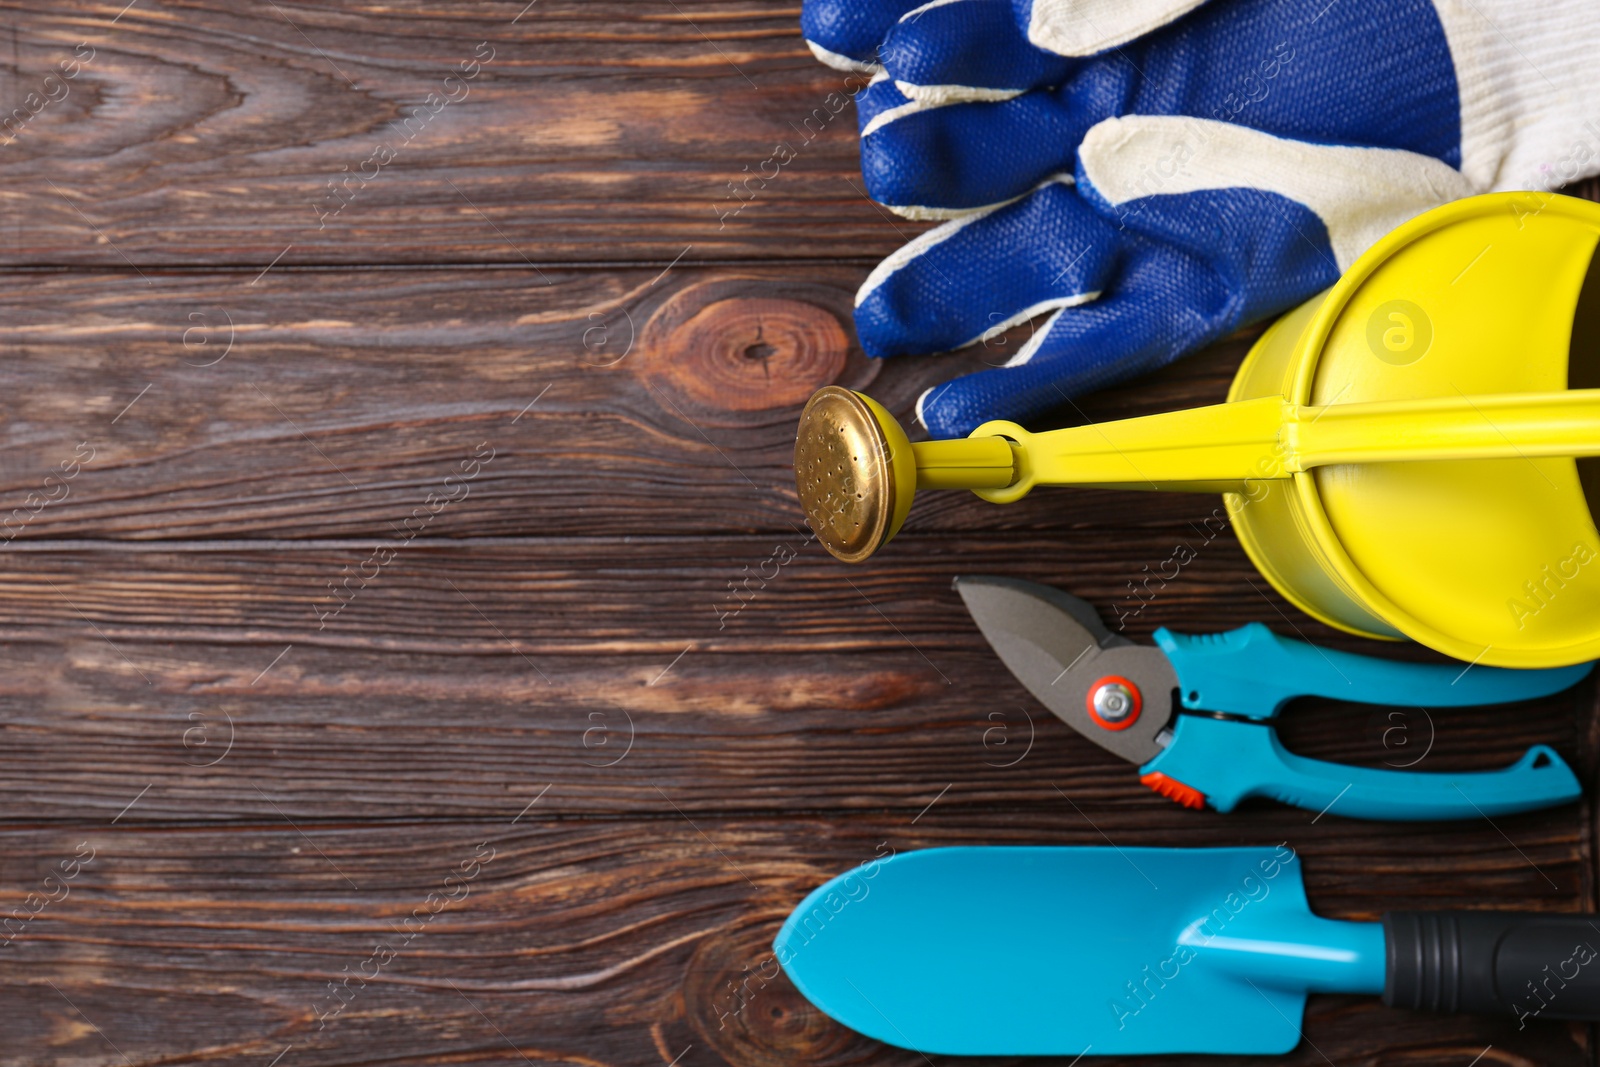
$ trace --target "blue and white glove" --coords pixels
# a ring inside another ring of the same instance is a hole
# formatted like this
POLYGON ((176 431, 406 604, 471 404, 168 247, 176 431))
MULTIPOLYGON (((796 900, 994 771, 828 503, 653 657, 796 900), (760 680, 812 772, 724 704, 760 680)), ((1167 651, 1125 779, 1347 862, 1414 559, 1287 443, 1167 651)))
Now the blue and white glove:
POLYGON ((1050 316, 1004 365, 936 386, 919 399, 917 415, 935 437, 962 436, 992 417, 1024 421, 1083 393, 1159 367, 1246 324, 1289 308, 1328 286, 1373 242, 1406 219, 1449 200, 1495 189, 1547 189, 1600 171, 1600 94, 1583 77, 1600 49, 1600 22, 1590 0, 1389 0, 1029 0, 805 0, 801 23, 815 55, 839 69, 875 72, 858 97, 863 171, 870 196, 903 216, 949 220, 895 252, 871 273, 855 300, 858 334, 869 356, 958 349, 1048 312, 1050 316))

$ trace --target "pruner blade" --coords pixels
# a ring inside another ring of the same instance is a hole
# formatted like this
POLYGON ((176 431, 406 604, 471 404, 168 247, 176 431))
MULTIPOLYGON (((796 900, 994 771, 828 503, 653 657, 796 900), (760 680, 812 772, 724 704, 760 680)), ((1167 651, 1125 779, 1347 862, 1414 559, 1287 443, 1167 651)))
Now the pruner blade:
POLYGON ((1055 715, 1097 745, 1135 764, 1142 765, 1161 753, 1174 712, 1173 694, 1179 683, 1167 656, 1158 647, 1139 645, 1108 630, 1089 603, 1053 588, 1019 579, 975 576, 955 578, 954 585, 983 635, 1016 678, 1055 715))

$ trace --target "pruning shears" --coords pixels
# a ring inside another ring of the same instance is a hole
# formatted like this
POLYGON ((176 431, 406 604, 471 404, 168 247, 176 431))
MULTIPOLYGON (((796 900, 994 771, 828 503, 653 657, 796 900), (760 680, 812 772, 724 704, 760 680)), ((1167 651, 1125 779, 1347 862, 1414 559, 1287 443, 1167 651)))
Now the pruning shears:
POLYGON ((960 577, 954 584, 988 642, 1019 681, 1058 717, 1097 745, 1139 766, 1141 782, 1184 807, 1230 811, 1247 797, 1263 796, 1309 810, 1375 820, 1434 820, 1485 817, 1555 806, 1578 798, 1582 787, 1570 767, 1547 745, 1535 745, 1509 767, 1489 771, 1443 772, 1369 769, 1304 758, 1286 750, 1272 724, 1286 703, 1299 696, 1316 696, 1373 704, 1438 708, 1526 701, 1568 689, 1587 675, 1594 664, 1535 670, 1416 664, 1357 655, 1281 637, 1257 621, 1224 633, 1185 635, 1158 628, 1151 647, 1109 632, 1090 603, 1050 587, 1005 577, 960 577))

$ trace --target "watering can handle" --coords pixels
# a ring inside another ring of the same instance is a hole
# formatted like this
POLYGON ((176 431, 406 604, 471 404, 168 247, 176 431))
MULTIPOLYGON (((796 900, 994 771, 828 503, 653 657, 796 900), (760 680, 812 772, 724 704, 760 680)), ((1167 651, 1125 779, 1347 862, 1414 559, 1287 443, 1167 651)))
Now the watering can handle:
POLYGON ((1298 408, 1297 418, 1285 424, 1291 440, 1291 469, 1304 470, 1320 465, 1425 460, 1600 456, 1600 390, 1566 390, 1558 392, 1471 396, 1298 408))
POLYGON ((1556 806, 1579 798, 1582 789, 1574 773, 1555 751, 1544 745, 1533 746, 1512 766, 1491 771, 1441 773, 1356 767, 1299 757, 1284 748, 1270 724, 1180 714, 1172 741, 1162 753, 1140 769, 1144 782, 1168 797, 1201 795, 1218 812, 1228 812, 1249 796, 1263 796, 1310 811, 1356 818, 1391 821, 1454 820, 1484 818, 1556 806))
POLYGON ((1161 627, 1152 635, 1177 674, 1183 707, 1267 719, 1276 715, 1289 700, 1305 695, 1373 704, 1402 705, 1432 708, 1504 703, 1534 699, 1560 692, 1578 683, 1592 670, 1592 662, 1560 668, 1525 670, 1449 664, 1419 664, 1349 653, 1279 636, 1258 621, 1225 633, 1186 636, 1161 627))
POLYGON ((969 438, 1002 437, 1015 442, 1015 476, 1009 485, 995 489, 968 482, 981 497, 1001 504, 1018 499, 1036 485, 1102 485, 1129 489, 1235 491, 1258 479, 1279 479, 1326 464, 1600 455, 1600 390, 1567 390, 1558 392, 1467 396, 1311 406, 1272 396, 1032 434, 1014 423, 998 421, 981 424, 969 438))

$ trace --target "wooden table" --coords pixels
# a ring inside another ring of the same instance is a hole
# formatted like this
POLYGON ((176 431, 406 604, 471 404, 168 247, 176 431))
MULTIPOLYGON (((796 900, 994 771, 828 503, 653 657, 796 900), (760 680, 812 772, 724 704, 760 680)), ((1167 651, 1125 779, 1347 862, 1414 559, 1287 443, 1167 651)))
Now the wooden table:
MULTIPOLYGON (((1595 907, 1591 805, 1487 822, 1416 827, 1363 824, 1265 804, 1227 817, 1178 809, 1039 709, 991 655, 949 587, 956 573, 1007 573, 1055 583, 1129 616, 1126 631, 1221 628, 1253 619, 1344 648, 1360 646, 1297 615, 1257 577, 1206 497, 1045 491, 1003 511, 954 492, 926 497, 891 551, 850 570, 809 539, 792 492, 790 457, 798 405, 821 383, 863 386, 903 413, 926 385, 998 358, 1003 349, 881 364, 862 358, 849 323, 852 293, 872 264, 918 230, 863 198, 844 78, 815 64, 796 33, 796 5, 549 0, 388 5, 80 0, 10 7, 0 109, 5 285, 0 295, 0 498, 9 550, 0 561, 0 906, 6 937, 0 1064, 767 1065, 923 1062, 839 1029, 772 972, 769 942, 787 911, 824 878, 884 851, 960 843, 1293 844, 1319 912, 1366 920, 1393 906, 1595 907)), ((1438 717, 1321 703, 1285 723, 1286 741, 1309 754, 1375 766, 1423 757, 1422 769, 1500 766, 1535 741, 1553 744, 1595 779, 1596 699, 1593 685, 1531 706, 1438 717)), ((1592 1063, 1588 1027, 1405 1015, 1363 998, 1313 997, 1293 1063, 1592 1063)), ((1241 335, 1148 381, 1082 403, 1097 420, 1218 400, 1250 337, 1241 335)), ((994 904, 1019 937, 1048 920, 994 904)))

